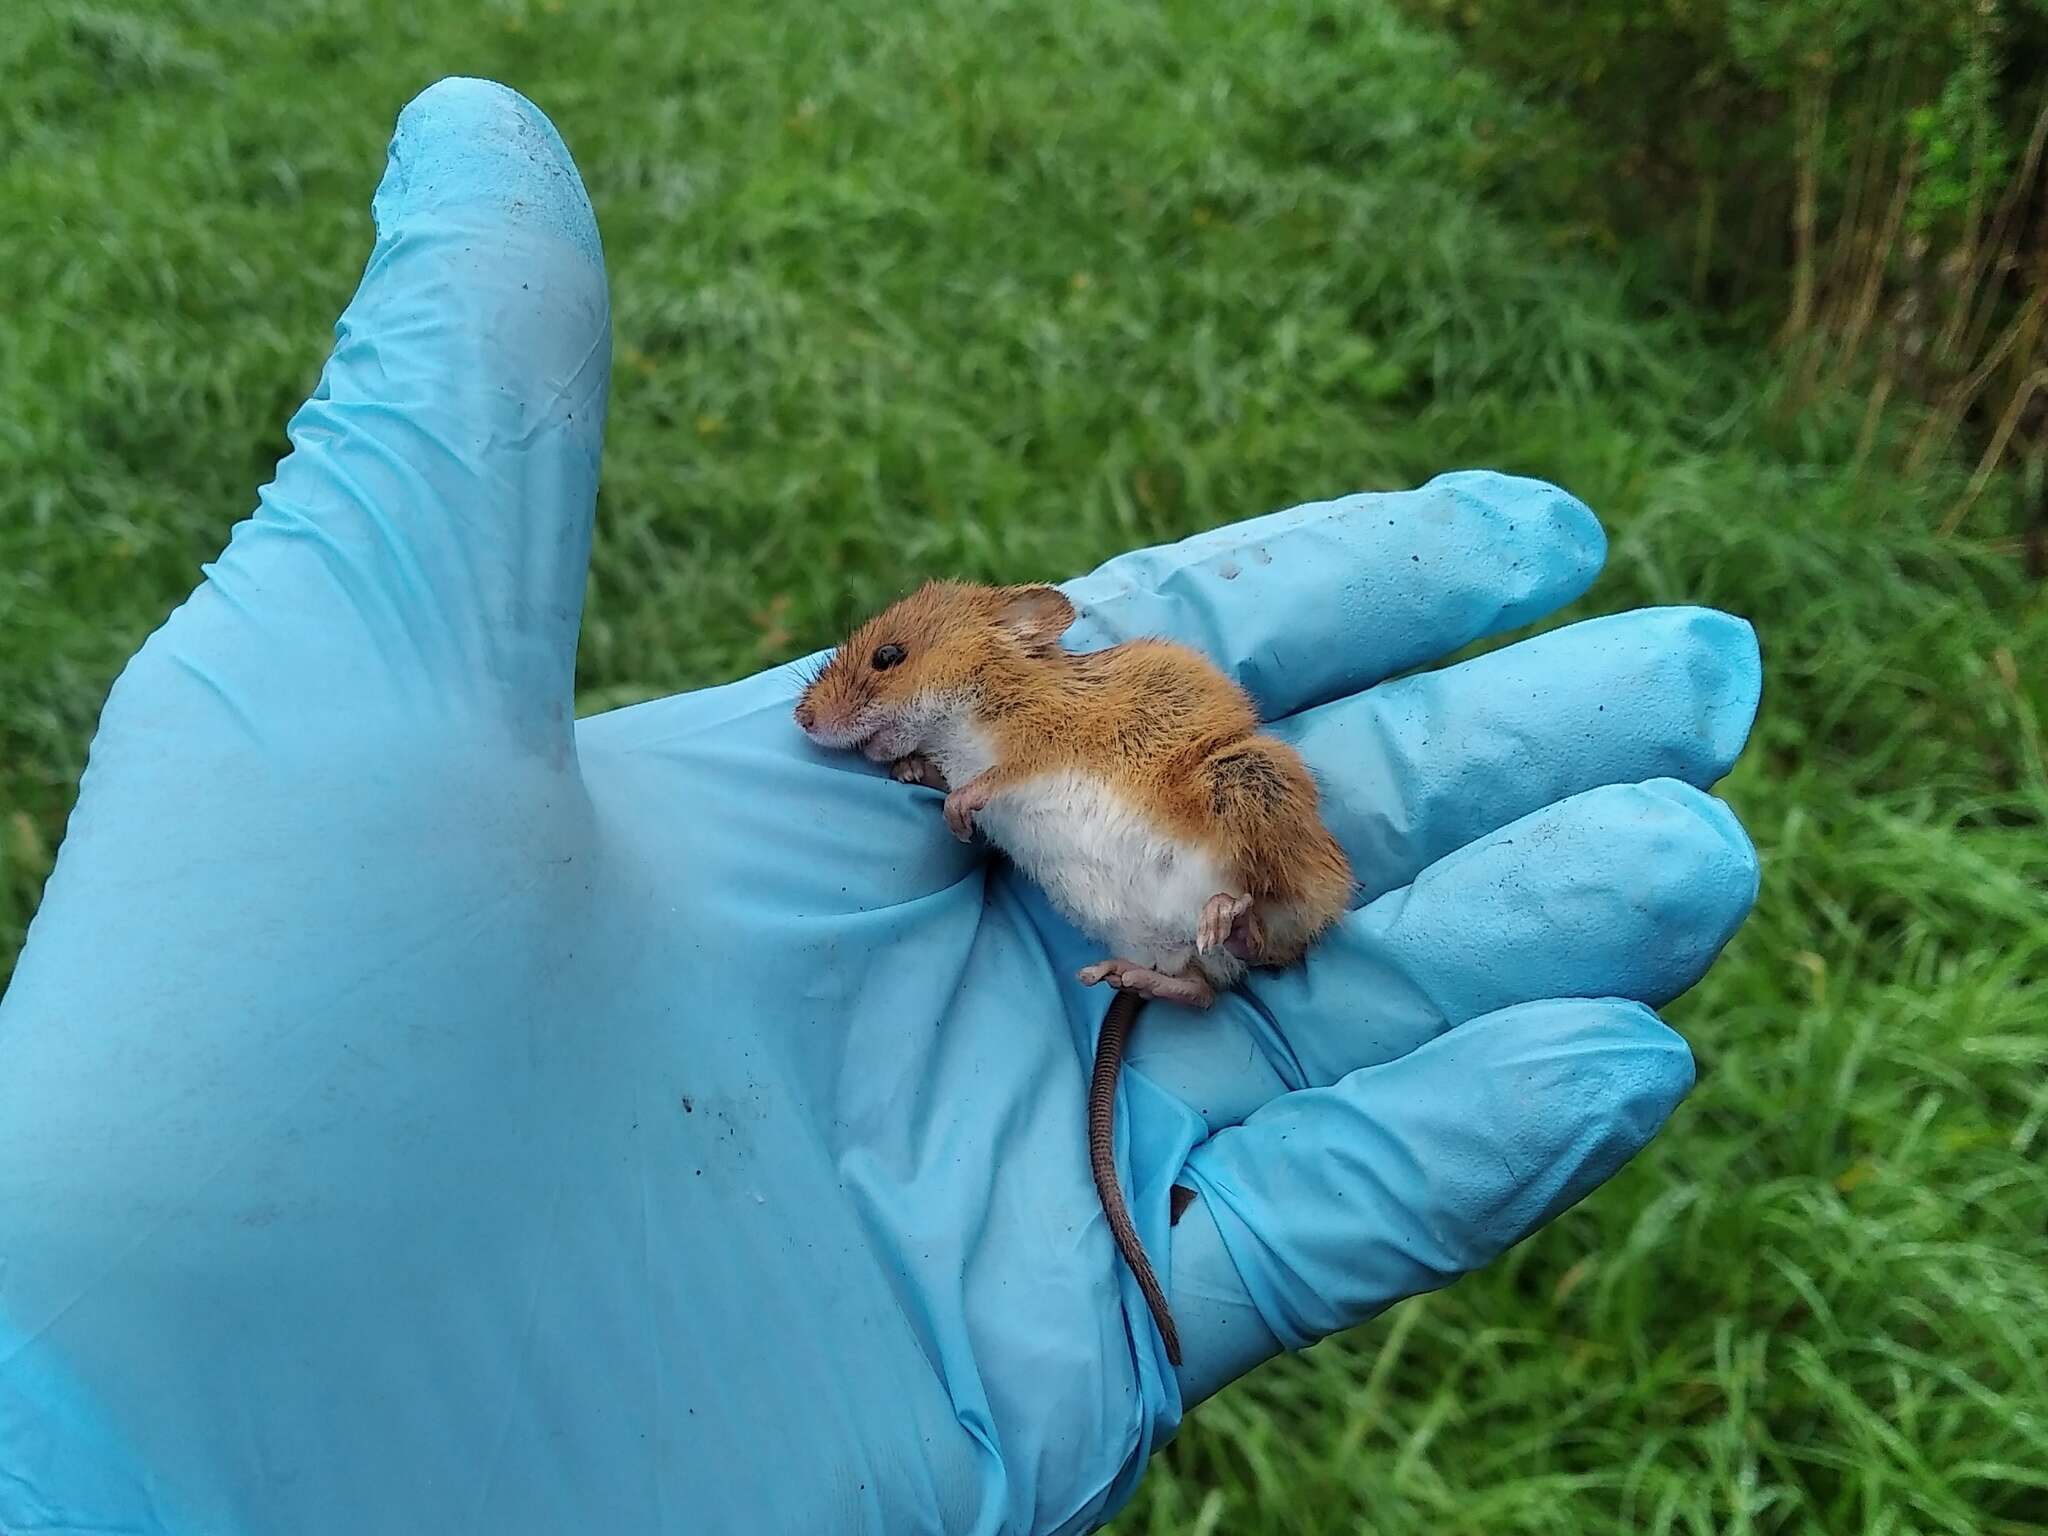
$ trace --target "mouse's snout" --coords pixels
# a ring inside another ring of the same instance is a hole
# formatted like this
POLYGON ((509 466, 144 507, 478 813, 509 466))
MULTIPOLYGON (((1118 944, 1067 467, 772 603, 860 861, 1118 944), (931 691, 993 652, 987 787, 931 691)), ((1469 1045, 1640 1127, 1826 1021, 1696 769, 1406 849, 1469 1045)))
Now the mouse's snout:
POLYGON ((859 734, 854 728, 853 713, 834 689, 814 684, 799 697, 792 710, 795 723, 813 742, 821 746, 839 748, 854 744, 859 734))
POLYGON ((876 723, 876 705, 862 679, 835 659, 819 669, 799 695, 791 711, 796 724, 816 745, 837 749, 861 746, 873 733, 876 723))

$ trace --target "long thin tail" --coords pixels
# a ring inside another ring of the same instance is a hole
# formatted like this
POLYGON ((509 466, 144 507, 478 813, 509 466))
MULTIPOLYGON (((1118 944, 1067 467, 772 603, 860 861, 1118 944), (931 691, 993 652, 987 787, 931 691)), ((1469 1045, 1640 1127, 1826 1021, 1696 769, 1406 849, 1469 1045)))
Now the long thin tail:
POLYGON ((1119 991, 1108 1007, 1097 1044, 1088 1110, 1088 1130, 1091 1167, 1101 1204, 1117 1246, 1137 1282, 1162 1337, 1169 1362, 1178 1368, 1181 1362, 1180 1344, 1165 1294, 1135 1230, 1118 1183, 1113 1146, 1115 1092, 1127 1038, 1143 999, 1135 992, 1119 991))

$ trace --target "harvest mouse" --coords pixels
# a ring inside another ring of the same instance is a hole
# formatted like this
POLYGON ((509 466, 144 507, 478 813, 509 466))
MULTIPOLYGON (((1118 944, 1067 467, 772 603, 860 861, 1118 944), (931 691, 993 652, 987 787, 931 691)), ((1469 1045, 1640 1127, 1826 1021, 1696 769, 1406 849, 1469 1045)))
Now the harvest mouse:
POLYGON ((1110 951, 1078 976, 1117 989, 1098 1040, 1089 1105, 1090 1162, 1107 1221, 1160 1329, 1170 1362, 1181 1363, 1177 1328, 1117 1186, 1111 1134, 1115 1084, 1131 1022, 1147 997, 1205 1008, 1251 966, 1288 966, 1345 912, 1353 885, 1346 857, 1321 820, 1317 785, 1292 747, 1264 733, 1248 696, 1203 655, 1164 640, 1140 639, 1084 655, 1058 645, 1077 615, 1068 598, 1051 586, 994 587, 946 582, 928 584, 859 628, 810 679, 795 708, 796 723, 820 746, 858 750, 903 781, 945 791, 944 820, 964 840, 979 830, 1040 886, 1063 915, 1110 951))

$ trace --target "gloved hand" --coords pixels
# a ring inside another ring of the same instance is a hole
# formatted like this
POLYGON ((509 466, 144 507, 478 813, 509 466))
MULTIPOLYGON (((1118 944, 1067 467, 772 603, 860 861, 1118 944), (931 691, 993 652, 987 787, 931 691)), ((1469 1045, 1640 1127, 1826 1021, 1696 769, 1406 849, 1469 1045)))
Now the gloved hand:
POLYGON ((376 204, 377 244, 318 391, 290 424, 294 450, 193 598, 142 649, 112 691, 62 853, 0 1016, 0 1528, 17 1534, 1078 1532, 1118 1506, 1187 1407, 1253 1365, 1482 1265, 1607 1177, 1650 1137, 1692 1082, 1689 1051, 1650 1011, 1698 978, 1752 904, 1756 865, 1732 815, 1699 790, 1727 770, 1752 720, 1759 674, 1750 630, 1715 613, 1661 609, 1583 623, 1442 671, 1381 682, 1475 638, 1534 621, 1589 586, 1604 552, 1592 515, 1555 488, 1484 473, 1308 506, 1121 559, 1069 587, 1084 615, 1069 644, 1165 632, 1223 660, 1317 768, 1367 900, 1303 969, 1261 977, 1202 1017, 1154 1004, 1141 1022, 1119 1109, 1123 1180, 1188 1347, 1175 1375, 1101 1219, 1085 1161, 1082 1095, 1103 996, 1072 979, 1092 950, 1017 879, 947 834, 935 795, 806 744, 790 719, 795 669, 576 723, 571 685, 609 371, 606 291, 592 215, 566 151, 537 111, 498 86, 449 81, 407 109, 376 204), (1170 1225, 1171 1184, 1197 1196, 1170 1225))

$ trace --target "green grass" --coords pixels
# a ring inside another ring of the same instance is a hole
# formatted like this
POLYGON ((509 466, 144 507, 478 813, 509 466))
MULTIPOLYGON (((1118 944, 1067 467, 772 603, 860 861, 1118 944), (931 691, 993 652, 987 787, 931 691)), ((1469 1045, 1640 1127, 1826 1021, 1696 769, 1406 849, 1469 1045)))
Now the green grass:
POLYGON ((2048 604, 1998 551, 1930 534, 1961 478, 1953 465, 1910 483, 1882 468, 1907 419, 1882 420, 1867 467, 1853 471, 1860 400, 1783 418, 1771 361, 1666 301, 1672 286, 1565 212, 1589 160, 1568 126, 1513 103, 1383 0, 1246 8, 1088 3, 781 4, 754 16, 634 0, 388 5, 369 0, 17 7, 0 47, 0 823, 0 966, 19 945, 108 681, 254 502, 368 250, 367 204, 397 107, 439 74, 486 73, 526 90, 563 129, 597 201, 615 290, 618 366, 580 680, 586 709, 721 679, 821 642, 915 571, 1017 577, 1074 572, 1121 548, 1306 499, 1477 464, 1556 478, 1593 503, 1615 534, 1610 571, 1578 613, 1692 600, 1742 612, 1760 628, 1769 680, 1753 750, 1726 787, 1762 850, 1759 911, 1709 980, 1672 1011, 1699 1053, 1702 1084, 1666 1134, 1611 1186, 1489 1271, 1258 1375, 1196 1416, 1116 1528, 1134 1533, 2048 1532, 2048 604))

